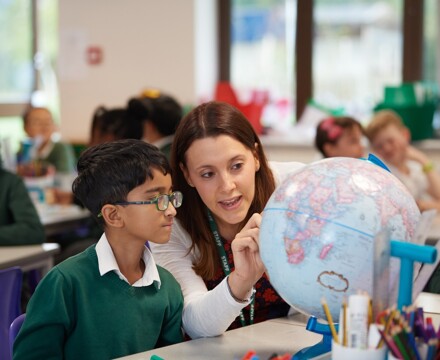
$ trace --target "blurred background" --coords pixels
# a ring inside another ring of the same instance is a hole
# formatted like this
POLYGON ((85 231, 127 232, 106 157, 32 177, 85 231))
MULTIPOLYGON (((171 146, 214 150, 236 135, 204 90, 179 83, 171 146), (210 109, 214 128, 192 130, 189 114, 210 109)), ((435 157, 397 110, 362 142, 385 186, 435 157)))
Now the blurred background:
POLYGON ((422 138, 435 137, 439 76, 438 69, 440 46, 438 39, 440 14, 439 3, 434 0, 220 0, 93 0, 0 0, 0 137, 8 138, 15 151, 24 135, 21 116, 26 104, 46 106, 51 110, 63 139, 74 144, 87 143, 92 114, 97 105, 118 106, 146 87, 155 87, 171 93, 188 109, 200 102, 223 96, 218 91, 219 84, 227 84, 238 102, 259 104, 258 120, 263 133, 282 132, 292 128, 300 119, 308 105, 328 112, 349 114, 367 123, 374 109, 384 103, 421 108, 430 102, 429 119, 420 120, 420 125, 434 128, 416 135, 422 138), (401 91, 402 85, 411 86, 409 98, 401 91))

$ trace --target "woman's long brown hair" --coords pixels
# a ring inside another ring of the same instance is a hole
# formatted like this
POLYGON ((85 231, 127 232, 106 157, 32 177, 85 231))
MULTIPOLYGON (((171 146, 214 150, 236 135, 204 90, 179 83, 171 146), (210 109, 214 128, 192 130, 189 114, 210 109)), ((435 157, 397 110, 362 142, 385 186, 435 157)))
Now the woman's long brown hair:
POLYGON ((196 273, 206 280, 212 279, 219 263, 219 257, 213 235, 210 229, 207 213, 207 208, 201 199, 196 189, 189 186, 181 169, 180 163, 186 168, 186 152, 195 140, 222 135, 230 136, 241 143, 250 150, 259 161, 260 167, 255 176, 255 194, 247 215, 241 224, 240 229, 246 224, 252 214, 261 212, 275 188, 275 182, 272 172, 269 167, 261 142, 250 123, 239 110, 229 104, 220 102, 209 102, 200 105, 187 114, 181 121, 176 131, 171 152, 171 162, 174 178, 174 188, 182 192, 184 196, 184 201, 177 213, 177 217, 192 239, 191 249, 198 248, 201 257, 192 265, 196 273))

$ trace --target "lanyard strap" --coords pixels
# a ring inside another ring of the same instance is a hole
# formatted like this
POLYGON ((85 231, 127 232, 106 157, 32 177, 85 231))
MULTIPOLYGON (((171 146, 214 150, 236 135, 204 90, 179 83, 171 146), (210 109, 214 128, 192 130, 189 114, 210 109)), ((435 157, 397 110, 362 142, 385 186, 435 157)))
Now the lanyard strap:
MULTIPOLYGON (((207 212, 210 228, 214 237, 224 273, 227 277, 231 272, 230 266, 229 264, 225 249, 220 235, 215 221, 210 211, 208 209, 207 212)), ((250 317, 249 324, 253 324, 254 320, 254 297, 253 297, 250 304, 250 317)), ((240 311, 240 321, 242 326, 246 326, 246 321, 244 316, 243 311, 240 311)))

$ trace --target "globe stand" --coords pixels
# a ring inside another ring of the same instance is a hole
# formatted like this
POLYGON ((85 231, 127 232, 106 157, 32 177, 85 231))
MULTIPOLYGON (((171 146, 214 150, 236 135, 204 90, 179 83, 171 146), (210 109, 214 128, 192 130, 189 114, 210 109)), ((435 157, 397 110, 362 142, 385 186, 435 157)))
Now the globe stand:
MULTIPOLYGON (((303 360, 313 358, 315 357, 331 351, 332 336, 331 331, 329 325, 319 323, 316 317, 310 316, 306 326, 306 330, 319 334, 322 334, 323 336, 322 340, 318 343, 314 345, 305 348, 301 350, 294 354, 291 360, 303 360)), ((338 331, 338 324, 335 324, 336 331, 338 331)))
POLYGON ((399 284, 398 301, 397 306, 400 311, 403 307, 408 306, 412 303, 413 271, 414 267, 413 266, 415 261, 432 264, 434 263, 437 257, 437 250, 435 247, 391 240, 391 256, 400 258, 400 273, 399 284))

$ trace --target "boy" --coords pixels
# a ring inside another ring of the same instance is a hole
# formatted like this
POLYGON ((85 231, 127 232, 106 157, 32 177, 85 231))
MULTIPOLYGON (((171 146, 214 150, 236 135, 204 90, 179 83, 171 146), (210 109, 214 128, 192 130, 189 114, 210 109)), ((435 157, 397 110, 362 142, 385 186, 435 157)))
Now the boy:
POLYGON ((435 170, 432 163, 425 154, 410 145, 410 132, 404 125, 398 114, 390 110, 381 110, 375 114, 366 129, 366 134, 370 142, 373 151, 382 158, 393 174, 403 182, 414 197, 421 211, 429 209, 435 209, 440 210, 440 176, 435 170))
POLYGON ((120 357, 183 341, 181 326, 183 299, 179 285, 169 272, 156 265, 144 242, 166 243, 169 239, 176 210, 182 203, 181 192, 173 192, 169 165, 164 155, 155 147, 140 140, 129 139, 106 143, 87 149, 78 160, 78 176, 73 183, 73 193, 90 211, 103 226, 104 233, 98 243, 54 267, 40 283, 29 304, 25 322, 14 344, 14 359, 44 359, 53 358, 76 359, 107 359, 120 357))
POLYGON ((73 148, 70 144, 60 141, 59 135, 56 131, 56 126, 51 113, 48 108, 28 106, 23 115, 23 123, 25 132, 30 139, 26 147, 23 143, 17 155, 18 164, 17 171, 19 175, 25 176, 29 173, 40 171, 39 169, 50 169, 49 171, 54 172, 54 177, 53 188, 50 192, 46 192, 47 197, 49 202, 56 202, 62 204, 68 203, 70 198, 69 194, 71 190, 72 181, 76 175, 76 159, 73 148))
POLYGON ((24 127, 26 134, 38 144, 35 155, 36 159, 43 160, 54 166, 56 170, 57 174, 75 174, 75 157, 73 149, 69 144, 58 141, 58 139, 54 140, 55 136, 56 128, 51 112, 46 108, 42 107, 29 107, 23 115, 24 127))
POLYGON ((5 170, 1 166, 1 157, 0 160, 0 246, 13 245, 24 245, 39 244, 44 242, 45 238, 44 228, 40 221, 38 214, 30 197, 27 189, 22 179, 17 175, 5 170))

